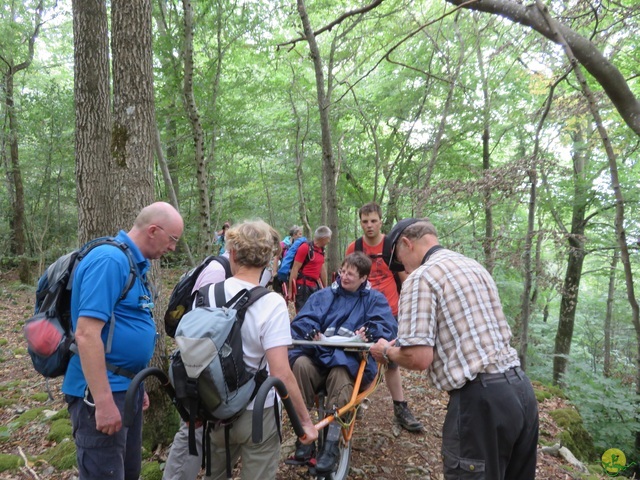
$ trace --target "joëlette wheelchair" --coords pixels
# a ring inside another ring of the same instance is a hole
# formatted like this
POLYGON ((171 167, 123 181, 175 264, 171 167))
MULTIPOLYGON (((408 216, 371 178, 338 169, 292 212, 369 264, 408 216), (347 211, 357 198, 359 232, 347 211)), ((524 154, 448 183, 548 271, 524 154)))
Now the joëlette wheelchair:
MULTIPOLYGON (((317 422, 314 427, 319 431, 318 446, 319 452, 325 440, 328 426, 337 421, 341 426, 340 452, 334 472, 322 474, 316 478, 328 480, 343 480, 348 477, 353 435, 357 418, 357 412, 366 402, 368 397, 376 390, 382 379, 385 366, 378 364, 378 370, 375 378, 362 392, 360 390, 371 343, 357 342, 339 342, 294 340, 294 345, 309 345, 339 348, 360 353, 361 359, 351 398, 347 404, 335 410, 325 405, 325 392, 319 391, 317 405, 317 422)), ((258 390, 254 402, 252 439, 254 443, 261 443, 263 434, 262 429, 264 406, 269 391, 273 388, 278 392, 296 435, 300 438, 304 438, 305 432, 296 413, 284 383, 276 377, 268 377, 258 390)), ((134 404, 139 386, 149 376, 156 377, 185 422, 189 421, 189 413, 176 399, 176 395, 168 377, 160 368, 150 367, 139 372, 132 381, 126 393, 123 422, 124 426, 130 426, 134 419, 134 404)), ((317 474, 311 465, 308 471, 313 475, 317 474)))
MULTIPOLYGON (((353 392, 349 401, 344 405, 336 409, 326 403, 326 392, 322 390, 318 392, 316 406, 317 422, 314 427, 319 431, 318 440, 318 452, 322 451, 323 443, 326 439, 329 424, 338 423, 341 428, 338 460, 334 470, 328 474, 316 472, 313 463, 308 465, 310 473, 320 479, 335 480, 342 480, 348 477, 352 445, 352 439, 357 419, 357 413, 360 408, 365 408, 369 397, 381 383, 385 367, 378 363, 378 370, 374 379, 369 385, 364 386, 364 390, 360 391, 362 387, 362 381, 369 353, 370 343, 347 341, 343 342, 323 341, 294 340, 292 345, 320 346, 338 348, 359 353, 361 358, 358 372, 354 381, 353 392)), ((254 442, 256 438, 257 429, 261 428, 261 411, 256 411, 258 403, 257 398, 254 407, 254 442)), ((296 415, 287 411, 294 425, 295 423, 291 415, 296 415)))

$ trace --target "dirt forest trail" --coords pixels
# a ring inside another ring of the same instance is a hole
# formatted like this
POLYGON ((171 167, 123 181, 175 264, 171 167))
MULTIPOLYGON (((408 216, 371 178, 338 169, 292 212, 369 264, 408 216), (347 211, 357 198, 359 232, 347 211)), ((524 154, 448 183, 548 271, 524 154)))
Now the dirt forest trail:
MULTIPOLYGON (((32 368, 22 333, 23 321, 32 314, 33 288, 20 286, 15 272, 0 273, 0 294, 3 304, 0 315, 0 458, 8 454, 29 458, 29 465, 0 472, 0 480, 66 480, 77 479, 77 471, 73 465, 65 469, 58 469, 43 457, 59 443, 51 436, 52 424, 42 419, 66 409, 60 389, 61 379, 54 379, 48 383, 54 400, 48 399, 46 381, 32 368), (26 421, 29 412, 39 412, 37 417, 26 421)), ((349 479, 397 480, 418 479, 442 479, 442 465, 440 457, 441 431, 448 399, 448 395, 431 388, 422 373, 403 371, 403 383, 406 397, 412 410, 426 428, 422 433, 409 433, 394 424, 392 402, 386 386, 381 384, 374 393, 362 419, 358 420, 354 434, 349 479)), ((564 480, 581 478, 600 479, 610 478, 600 475, 580 476, 559 457, 538 453, 538 470, 536 478, 540 480, 560 479, 564 480)), ((548 414, 548 410, 566 406, 563 400, 551 398, 540 404, 541 435, 540 446, 556 443, 561 431, 548 414)), ((310 479, 306 468, 286 465, 282 462, 276 478, 280 480, 310 479)), ((294 448, 295 437, 286 417, 283 432, 282 458, 290 457, 294 448)), ((169 445, 161 445, 144 461, 158 461, 161 467, 168 454, 169 445)))

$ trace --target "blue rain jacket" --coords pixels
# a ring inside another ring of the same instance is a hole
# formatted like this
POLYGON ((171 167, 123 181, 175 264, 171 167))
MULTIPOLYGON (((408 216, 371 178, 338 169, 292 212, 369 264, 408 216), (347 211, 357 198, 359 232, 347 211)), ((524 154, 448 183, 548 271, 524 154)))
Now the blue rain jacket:
MULTIPOLYGON (((381 338, 391 340, 397 337, 397 323, 383 294, 371 288, 370 283, 366 282, 354 293, 341 288, 339 277, 331 286, 320 290, 310 297, 291 324, 292 338, 302 340, 314 329, 328 337, 338 335, 351 338, 360 327, 367 326, 369 338, 374 342, 381 338)), ((318 367, 329 369, 338 366, 345 366, 353 378, 357 375, 361 357, 359 352, 346 352, 341 348, 317 346, 300 346, 289 350, 289 359, 291 366, 299 356, 304 355, 310 357, 318 367)), ((376 361, 369 355, 362 383, 364 387, 374 379, 377 371, 376 361)))

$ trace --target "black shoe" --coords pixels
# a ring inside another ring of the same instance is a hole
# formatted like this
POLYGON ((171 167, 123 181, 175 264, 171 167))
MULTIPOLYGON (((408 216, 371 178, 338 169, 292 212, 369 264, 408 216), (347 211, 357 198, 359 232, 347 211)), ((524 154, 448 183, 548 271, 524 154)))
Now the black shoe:
POLYGON ((297 461, 306 463, 315 455, 316 449, 315 442, 311 443, 312 444, 306 445, 302 444, 299 440, 296 440, 296 449, 294 455, 294 459, 297 461))
POLYGON ((422 423, 417 420, 413 415, 409 409, 406 403, 395 403, 394 406, 394 414, 396 421, 401 427, 410 432, 423 432, 423 427, 422 423))
POLYGON ((316 472, 321 473, 326 473, 334 471, 337 465, 340 453, 339 444, 339 440, 335 441, 325 441, 322 451, 319 453, 316 464, 316 472))

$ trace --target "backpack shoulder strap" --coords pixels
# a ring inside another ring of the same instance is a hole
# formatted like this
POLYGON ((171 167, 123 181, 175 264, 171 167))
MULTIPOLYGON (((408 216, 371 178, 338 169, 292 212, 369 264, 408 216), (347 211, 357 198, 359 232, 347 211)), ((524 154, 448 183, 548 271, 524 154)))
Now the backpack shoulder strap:
POLYGON ((382 255, 383 259, 387 265, 388 267, 389 265, 388 260, 390 257, 392 248, 390 239, 386 234, 384 237, 383 244, 383 248, 382 255))
POLYGON ((130 248, 126 243, 118 241, 113 237, 100 237, 89 242, 83 246, 75 261, 69 280, 69 289, 72 284, 75 271, 80 261, 92 250, 96 247, 103 245, 110 245, 119 248, 125 255, 129 264, 129 273, 124 287, 117 301, 124 299, 135 283, 136 278, 140 278, 141 282, 146 283, 144 279, 140 275, 137 267, 135 264, 130 248))
POLYGON ((231 277, 232 275, 231 269, 230 262, 228 258, 222 255, 220 255, 213 258, 213 259, 222 265, 225 271, 225 279, 231 277))
MULTIPOLYGON (((301 271, 303 269, 306 264, 312 260, 313 260, 315 253, 315 248, 313 240, 309 240, 307 243, 308 247, 308 252, 300 268, 301 271)), ((324 254, 324 247, 322 250, 324 254)))
POLYGON ((237 309, 237 316, 241 326, 243 323, 246 311, 251 305, 264 296, 270 293, 271 291, 265 287, 259 285, 255 287, 248 291, 247 300, 241 305, 237 309))
POLYGON ((363 237, 359 237, 359 238, 355 240, 354 249, 354 251, 363 252, 363 237))
MULTIPOLYGON (((214 296, 216 307, 233 308, 237 310, 243 306, 243 301, 247 301, 243 297, 249 298, 249 293, 247 289, 242 289, 227 302, 226 297, 224 286, 225 281, 214 284, 214 296)), ((207 292, 204 293, 208 296, 207 292)))
POLYGON ((208 284, 203 286, 193 294, 196 296, 194 297, 195 307, 210 307, 209 298, 209 290, 212 284, 208 284))

